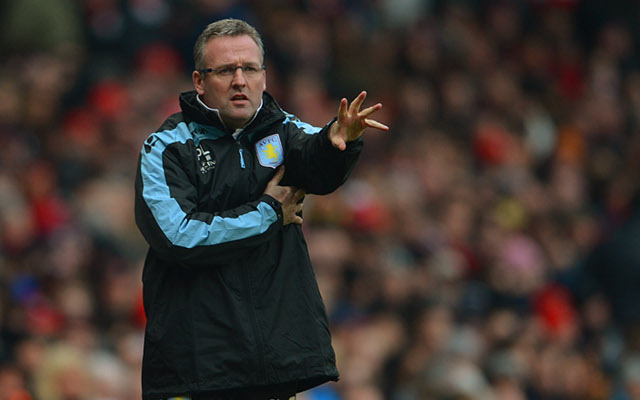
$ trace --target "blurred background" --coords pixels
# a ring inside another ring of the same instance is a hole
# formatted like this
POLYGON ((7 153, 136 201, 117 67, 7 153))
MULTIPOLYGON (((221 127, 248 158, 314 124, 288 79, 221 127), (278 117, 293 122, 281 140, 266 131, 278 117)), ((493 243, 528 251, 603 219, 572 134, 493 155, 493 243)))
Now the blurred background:
POLYGON ((306 197, 304 229, 329 317, 342 380, 299 395, 301 400, 640 399, 640 3, 636 1, 561 0, 275 0, 266 2, 233 0, 0 0, 0 400, 139 400, 140 365, 145 316, 141 304, 141 268, 147 247, 133 221, 133 182, 140 145, 178 106, 178 93, 191 89, 192 49, 196 37, 209 22, 228 16, 247 20, 264 35, 268 88, 284 109, 319 127, 335 116, 339 99, 368 90, 367 104, 384 103, 377 119, 391 127, 387 134, 368 130, 361 160, 347 184, 329 197, 306 197))

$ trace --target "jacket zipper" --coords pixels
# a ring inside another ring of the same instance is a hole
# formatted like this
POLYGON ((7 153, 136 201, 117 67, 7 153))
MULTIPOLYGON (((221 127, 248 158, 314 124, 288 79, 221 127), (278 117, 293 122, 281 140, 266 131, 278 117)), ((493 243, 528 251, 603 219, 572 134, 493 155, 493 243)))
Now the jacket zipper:
POLYGON ((243 170, 246 167, 243 155, 243 148, 242 148, 240 143, 237 140, 236 144, 237 142, 239 153, 240 161, 240 165, 243 170))
MULTIPOLYGON (((247 265, 243 265, 242 269, 244 284, 245 295, 248 302, 252 330, 257 342, 257 362, 259 378, 261 382, 266 382, 266 374, 265 346, 264 341, 256 313, 254 300, 252 294, 250 272, 247 265)), ((239 156, 241 169, 246 169, 246 165, 243 153, 243 148, 239 138, 235 140, 238 147, 239 156)))

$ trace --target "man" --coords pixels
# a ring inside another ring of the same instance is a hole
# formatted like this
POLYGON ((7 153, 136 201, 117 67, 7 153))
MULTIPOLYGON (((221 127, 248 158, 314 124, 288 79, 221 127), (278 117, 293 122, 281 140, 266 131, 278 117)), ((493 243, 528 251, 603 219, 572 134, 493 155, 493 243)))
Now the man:
POLYGON ((321 194, 331 193, 346 180, 362 148, 361 134, 367 126, 387 131, 388 127, 367 118, 381 108, 381 103, 359 111, 367 93, 363 92, 348 106, 346 98, 340 101, 337 119, 321 129, 309 125, 284 112, 267 92, 262 40, 255 29, 243 21, 228 19, 209 24, 194 45, 195 70, 192 75, 195 90, 180 95, 181 112, 173 115, 145 141, 141 152, 136 183, 136 222, 150 246, 143 273, 144 305, 147 316, 142 375, 143 398, 153 400, 184 396, 196 399, 288 399, 298 393, 338 377, 324 306, 314 276, 301 228, 302 200, 306 193, 321 194))

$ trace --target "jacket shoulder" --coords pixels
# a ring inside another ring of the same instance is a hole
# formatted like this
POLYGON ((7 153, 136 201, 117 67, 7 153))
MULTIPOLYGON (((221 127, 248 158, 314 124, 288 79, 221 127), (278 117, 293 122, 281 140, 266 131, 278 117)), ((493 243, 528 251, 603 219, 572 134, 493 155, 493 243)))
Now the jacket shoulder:
POLYGON ((144 144, 144 148, 148 154, 156 144, 160 144, 163 149, 172 144, 177 142, 186 143, 192 136, 182 112, 179 112, 172 115, 164 121, 162 125, 145 140, 144 144))
POLYGON ((284 125, 291 125, 309 135, 313 135, 320 132, 322 129, 321 127, 317 127, 310 124, 302 121, 296 116, 283 110, 283 115, 284 113, 285 118, 283 122, 284 125))

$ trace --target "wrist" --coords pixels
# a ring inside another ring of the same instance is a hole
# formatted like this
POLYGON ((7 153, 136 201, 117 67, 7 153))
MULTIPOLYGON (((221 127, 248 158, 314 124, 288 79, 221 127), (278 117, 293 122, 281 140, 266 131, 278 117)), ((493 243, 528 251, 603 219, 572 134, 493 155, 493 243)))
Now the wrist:
POLYGON ((263 194, 260 199, 260 201, 265 203, 272 207, 276 214, 279 220, 283 218, 282 204, 280 201, 268 194, 263 194))

